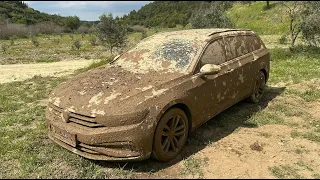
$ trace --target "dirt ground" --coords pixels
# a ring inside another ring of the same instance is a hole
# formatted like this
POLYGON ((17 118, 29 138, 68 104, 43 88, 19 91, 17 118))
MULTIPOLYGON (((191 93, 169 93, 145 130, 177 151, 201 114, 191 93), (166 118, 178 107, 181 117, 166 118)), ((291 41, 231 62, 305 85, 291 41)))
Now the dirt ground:
POLYGON ((58 77, 66 75, 71 74, 77 69, 82 68, 87 66, 95 60, 92 60, 81 59, 77 60, 63 61, 48 63, 24 64, 0 65, 0 84, 2 83, 6 83, 14 81, 20 81, 25 80, 31 78, 36 75, 40 75, 44 77, 49 76, 54 76, 58 77))

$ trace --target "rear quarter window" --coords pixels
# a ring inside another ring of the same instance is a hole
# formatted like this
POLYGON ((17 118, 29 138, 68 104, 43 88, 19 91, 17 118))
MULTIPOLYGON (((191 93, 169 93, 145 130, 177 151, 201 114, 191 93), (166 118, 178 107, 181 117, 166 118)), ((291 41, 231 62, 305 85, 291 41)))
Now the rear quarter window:
POLYGON ((256 50, 261 48, 262 46, 261 40, 258 37, 250 35, 238 35, 240 36, 235 36, 225 37, 226 50, 226 54, 227 58, 228 61, 241 56, 249 53, 256 50))

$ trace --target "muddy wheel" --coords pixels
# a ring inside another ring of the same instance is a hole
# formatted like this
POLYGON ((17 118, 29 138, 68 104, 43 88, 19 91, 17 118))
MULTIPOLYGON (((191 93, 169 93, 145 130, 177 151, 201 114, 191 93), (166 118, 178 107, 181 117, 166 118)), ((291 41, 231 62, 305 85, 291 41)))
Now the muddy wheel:
POLYGON ((157 160, 165 162, 173 159, 181 152, 185 145, 187 140, 188 132, 188 119, 185 113, 181 109, 177 108, 172 108, 165 113, 161 118, 157 126, 154 137, 152 157, 157 160))
POLYGON ((264 73, 261 71, 260 71, 257 79, 255 84, 253 93, 248 99, 249 101, 253 103, 257 103, 261 101, 265 88, 266 83, 266 79, 264 73))

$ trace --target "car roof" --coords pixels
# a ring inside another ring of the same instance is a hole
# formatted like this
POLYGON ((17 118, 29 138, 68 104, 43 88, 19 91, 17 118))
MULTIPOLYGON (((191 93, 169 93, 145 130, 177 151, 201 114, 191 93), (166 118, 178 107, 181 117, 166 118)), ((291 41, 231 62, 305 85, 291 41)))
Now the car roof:
POLYGON ((164 32, 158 33, 154 35, 149 37, 150 38, 161 37, 166 38, 169 36, 173 37, 176 36, 182 36, 180 35, 187 36, 191 39, 195 39, 206 42, 209 40, 214 38, 218 36, 234 34, 249 34, 253 35, 256 34, 252 31, 248 29, 234 29, 216 28, 212 28, 208 29, 197 29, 181 30, 164 32))

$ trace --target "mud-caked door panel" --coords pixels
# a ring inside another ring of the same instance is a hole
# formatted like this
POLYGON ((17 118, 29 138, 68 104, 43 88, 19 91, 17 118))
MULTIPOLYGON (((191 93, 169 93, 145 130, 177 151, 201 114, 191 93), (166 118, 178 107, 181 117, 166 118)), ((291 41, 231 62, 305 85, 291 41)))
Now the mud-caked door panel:
POLYGON ((230 105, 231 105, 241 100, 246 97, 251 93, 255 78, 254 78, 257 70, 254 68, 257 67, 252 65, 255 63, 254 58, 252 51, 257 48, 252 40, 252 36, 246 35, 240 35, 236 36, 232 36, 224 37, 226 52, 228 71, 228 73, 232 87, 230 91, 232 93, 228 96, 230 105))
POLYGON ((226 62, 225 51, 224 43, 222 38, 219 38, 210 42, 207 46, 199 60, 193 79, 195 83, 198 83, 198 86, 191 90, 190 90, 189 94, 193 94, 195 101, 193 102, 197 103, 197 111, 196 113, 198 118, 196 124, 200 124, 207 120, 216 115, 219 110, 214 108, 220 105, 224 106, 225 97, 225 93, 229 87, 224 83, 227 79, 226 74, 227 69, 221 66, 221 71, 214 75, 210 75, 200 76, 199 71, 204 64, 211 64, 220 65, 226 62))

